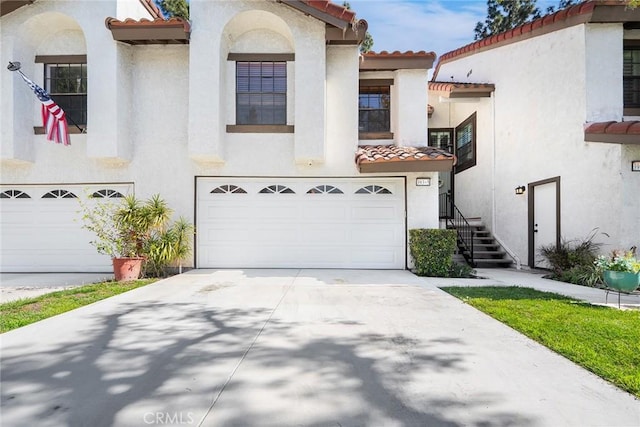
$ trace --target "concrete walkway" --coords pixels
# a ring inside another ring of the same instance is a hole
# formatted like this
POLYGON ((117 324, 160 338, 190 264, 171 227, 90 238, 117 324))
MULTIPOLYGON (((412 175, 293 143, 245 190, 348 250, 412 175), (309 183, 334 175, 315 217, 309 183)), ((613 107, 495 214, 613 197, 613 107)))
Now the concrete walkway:
POLYGON ((2 335, 2 384, 0 410, 2 426, 130 426, 157 425, 254 426, 640 426, 640 402, 592 374, 438 289, 434 280, 420 278, 404 271, 306 270, 195 270, 2 335))

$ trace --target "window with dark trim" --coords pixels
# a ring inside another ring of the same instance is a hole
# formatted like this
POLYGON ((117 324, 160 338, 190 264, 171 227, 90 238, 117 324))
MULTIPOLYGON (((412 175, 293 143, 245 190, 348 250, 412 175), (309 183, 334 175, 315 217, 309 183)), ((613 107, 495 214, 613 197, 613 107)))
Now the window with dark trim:
POLYGON ((376 133, 390 133, 390 87, 387 85, 373 86, 367 85, 365 86, 361 85, 359 89, 359 134, 376 133))
POLYGON ((287 115, 286 97, 287 93, 287 63, 283 61, 237 61, 236 66, 236 125, 286 125, 287 115))
POLYGON ((44 71, 45 75, 44 81, 45 89, 51 97, 64 111, 69 122, 70 128, 74 125, 86 125, 87 121, 87 63, 45 63, 44 71))
POLYGON ((476 113, 473 113, 470 117, 463 121, 460 125, 455 128, 455 154, 457 158, 457 163, 455 167, 455 172, 458 173, 476 165, 476 113))
POLYGON ((623 74, 624 108, 627 109, 640 109, 640 41, 636 41, 626 40, 624 45, 623 58, 623 74))
POLYGON ((447 151, 453 153, 453 128, 436 128, 434 129, 430 129, 428 134, 429 136, 429 146, 436 147, 447 151))

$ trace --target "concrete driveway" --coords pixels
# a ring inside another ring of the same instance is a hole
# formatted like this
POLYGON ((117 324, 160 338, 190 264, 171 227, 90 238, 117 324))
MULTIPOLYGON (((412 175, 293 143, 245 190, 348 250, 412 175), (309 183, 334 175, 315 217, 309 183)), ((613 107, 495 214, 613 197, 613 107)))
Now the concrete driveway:
POLYGON ((406 271, 275 270, 215 271, 196 270, 2 335, 1 424, 5 426, 133 426, 156 425, 251 426, 510 426, 640 426, 640 402, 572 363, 437 289, 429 279, 419 278, 406 271))

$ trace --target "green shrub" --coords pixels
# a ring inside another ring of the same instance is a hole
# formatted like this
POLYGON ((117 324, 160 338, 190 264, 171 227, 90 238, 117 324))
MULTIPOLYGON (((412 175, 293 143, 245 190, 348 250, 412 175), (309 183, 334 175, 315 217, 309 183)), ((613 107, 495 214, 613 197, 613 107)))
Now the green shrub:
POLYGON ((414 262, 415 269, 415 273, 421 276, 440 277, 450 277, 452 265, 452 259, 456 246, 456 231, 444 229, 413 229, 409 231, 410 237, 410 252, 414 262))
POLYGON ((455 278, 470 278, 474 277, 475 271, 473 268, 466 264, 462 264, 454 262, 452 262, 449 273, 448 277, 455 278))
POLYGON ((552 270, 551 278, 557 280, 585 286, 596 286, 600 281, 598 272, 594 265, 599 250, 602 244, 594 242, 593 240, 597 234, 598 229, 594 229, 588 236, 582 239, 568 240, 563 238, 559 245, 549 245, 540 247, 540 252, 545 259, 549 262, 552 270))

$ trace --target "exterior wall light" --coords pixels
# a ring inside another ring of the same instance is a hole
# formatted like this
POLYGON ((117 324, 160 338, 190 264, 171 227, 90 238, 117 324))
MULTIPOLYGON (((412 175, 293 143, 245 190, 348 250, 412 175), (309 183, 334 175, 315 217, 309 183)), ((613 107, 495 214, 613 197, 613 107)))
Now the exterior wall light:
POLYGON ((635 172, 640 172, 640 160, 635 160, 631 162, 631 170, 635 172))
POLYGON ((526 189, 525 186, 519 186, 515 188, 515 193, 516 195, 520 195, 524 194, 526 189))

